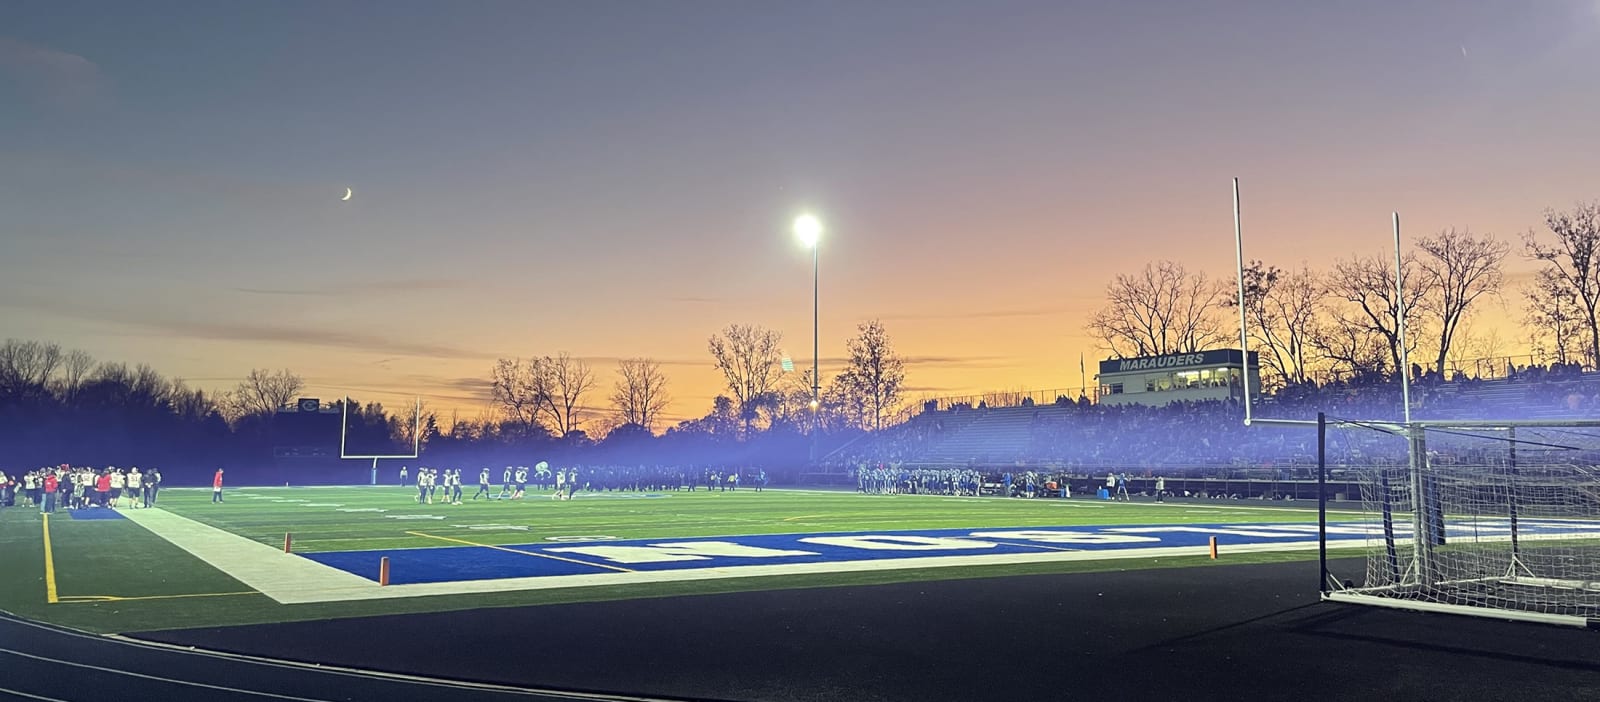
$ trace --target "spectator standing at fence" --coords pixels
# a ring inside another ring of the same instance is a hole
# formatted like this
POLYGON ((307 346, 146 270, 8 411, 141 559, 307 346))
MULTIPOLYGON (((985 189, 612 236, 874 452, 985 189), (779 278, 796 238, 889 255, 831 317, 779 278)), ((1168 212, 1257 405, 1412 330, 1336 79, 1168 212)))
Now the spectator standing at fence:
POLYGON ((219 503, 223 502, 223 478, 224 472, 222 468, 216 470, 213 479, 213 503, 219 503))

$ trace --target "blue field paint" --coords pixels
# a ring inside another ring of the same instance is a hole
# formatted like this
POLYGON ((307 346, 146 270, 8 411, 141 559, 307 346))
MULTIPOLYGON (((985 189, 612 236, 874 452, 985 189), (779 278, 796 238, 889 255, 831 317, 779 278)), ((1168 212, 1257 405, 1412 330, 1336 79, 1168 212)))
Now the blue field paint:
MULTIPOLYGON (((391 558, 391 582, 398 584, 444 582, 616 572, 688 570, 753 565, 801 564, 956 556, 1035 554, 1053 551, 1119 551, 1181 547, 1204 547, 1214 535, 1222 546, 1304 543, 1317 540, 1317 525, 1307 523, 1268 524, 1110 525, 1098 526, 996 528, 751 535, 729 537, 665 538, 573 543, 542 543, 507 546, 456 546, 431 548, 312 553, 302 557, 376 581, 380 557, 391 558)), ((1600 536, 1600 523, 1557 520, 1522 520, 1518 532, 1525 537, 1600 536)), ((1510 536, 1509 524, 1501 520, 1451 523, 1447 536, 1453 539, 1502 539, 1510 536)), ((1382 536, 1377 525, 1366 523, 1329 524, 1329 542, 1359 542, 1382 536)), ((1397 525, 1396 537, 1409 538, 1409 527, 1397 525)))
POLYGON ((124 516, 116 510, 108 508, 89 508, 85 509, 68 510, 66 513, 70 515, 73 520, 125 520, 124 516))
MULTIPOLYGON (((455 547, 339 552, 304 554, 305 557, 376 582, 378 578, 380 558, 389 556, 391 568, 391 583, 398 584, 476 580, 605 572, 601 568, 577 564, 572 562, 510 552, 494 548, 463 546, 455 547)), ((519 550, 532 550, 522 547, 501 547, 519 550)))

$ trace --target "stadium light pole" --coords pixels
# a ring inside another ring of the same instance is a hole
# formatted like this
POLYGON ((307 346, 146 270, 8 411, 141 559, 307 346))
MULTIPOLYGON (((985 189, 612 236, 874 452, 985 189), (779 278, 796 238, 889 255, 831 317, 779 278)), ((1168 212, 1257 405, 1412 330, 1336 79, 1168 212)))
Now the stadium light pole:
POLYGON ((811 408, 813 415, 811 431, 810 460, 814 463, 817 459, 817 431, 820 413, 819 304, 819 244, 823 228, 822 221, 811 213, 799 215, 793 222, 792 229, 795 236, 804 245, 813 251, 813 375, 811 408))

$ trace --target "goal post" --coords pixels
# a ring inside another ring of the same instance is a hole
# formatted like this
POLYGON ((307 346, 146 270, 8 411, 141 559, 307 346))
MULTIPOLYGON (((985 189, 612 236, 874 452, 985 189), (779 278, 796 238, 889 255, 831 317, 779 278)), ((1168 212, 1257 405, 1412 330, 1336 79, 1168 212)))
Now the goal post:
MULTIPOLYGON (((1319 424, 1319 461, 1324 473, 1335 470, 1360 487, 1361 517, 1337 532, 1364 534, 1354 542, 1363 548, 1365 564, 1364 582, 1341 586, 1323 567, 1323 598, 1340 602, 1581 626, 1600 626, 1600 420, 1434 421, 1393 422, 1330 421, 1319 424)), ((1323 549, 1328 548, 1330 531, 1324 519, 1318 535, 1323 549)))
POLYGON ((412 437, 413 451, 408 454, 351 454, 347 453, 350 397, 347 395, 341 399, 340 460, 371 460, 371 471, 370 480, 372 485, 378 485, 378 461, 388 459, 417 459, 420 455, 421 431, 421 407, 420 396, 414 397, 414 407, 412 437))

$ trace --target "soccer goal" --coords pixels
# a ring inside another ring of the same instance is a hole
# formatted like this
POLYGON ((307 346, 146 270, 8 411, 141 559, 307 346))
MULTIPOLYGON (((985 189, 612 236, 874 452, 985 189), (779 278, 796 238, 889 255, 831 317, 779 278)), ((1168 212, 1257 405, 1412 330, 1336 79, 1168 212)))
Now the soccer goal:
POLYGON ((1322 463, 1343 483, 1360 485, 1361 518, 1359 524, 1342 523, 1319 530, 1323 545, 1338 547, 1351 534, 1364 534, 1365 582, 1338 584, 1324 574, 1326 600, 1581 626, 1600 626, 1600 421, 1483 421, 1390 423, 1329 420, 1324 426, 1322 463))

